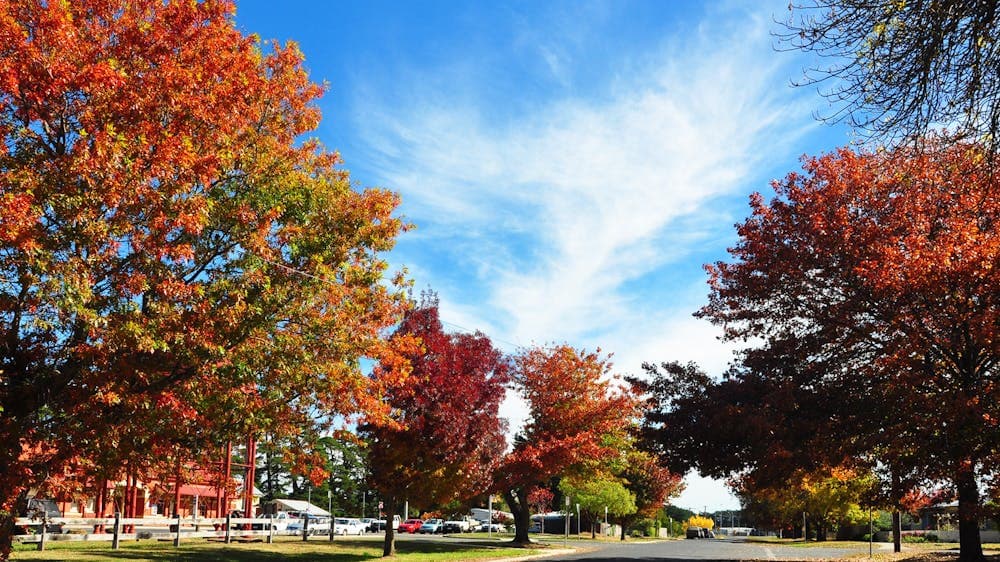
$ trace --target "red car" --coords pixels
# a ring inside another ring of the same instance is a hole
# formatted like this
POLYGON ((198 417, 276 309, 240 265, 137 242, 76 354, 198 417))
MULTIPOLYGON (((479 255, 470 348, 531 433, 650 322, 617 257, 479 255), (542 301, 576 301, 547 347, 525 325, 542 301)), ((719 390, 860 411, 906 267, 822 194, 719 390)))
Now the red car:
POLYGON ((408 519, 403 522, 399 524, 398 530, 400 533, 405 532, 412 534, 417 533, 423 523, 423 521, 419 519, 408 519))

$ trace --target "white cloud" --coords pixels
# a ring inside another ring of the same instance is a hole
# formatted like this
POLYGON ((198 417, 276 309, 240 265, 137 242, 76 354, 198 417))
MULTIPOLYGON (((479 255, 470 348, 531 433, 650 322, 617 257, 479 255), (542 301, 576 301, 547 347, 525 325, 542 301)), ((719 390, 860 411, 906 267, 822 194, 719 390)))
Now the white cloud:
MULTIPOLYGON (((417 280, 442 291, 444 320, 487 332, 502 346, 568 341, 571 345, 614 352, 618 372, 637 374, 642 361, 694 360, 711 374, 719 374, 728 362, 730 350, 716 340, 717 329, 690 316, 705 300, 704 274, 685 262, 715 251, 716 258, 732 235, 732 223, 746 211, 718 206, 736 195, 765 186, 759 171, 788 160, 792 145, 811 127, 810 104, 787 86, 788 69, 770 48, 769 19, 736 14, 728 21, 721 20, 665 42, 659 52, 625 59, 597 95, 578 95, 517 105, 517 114, 483 106, 476 97, 448 94, 477 90, 466 86, 449 87, 461 74, 426 75, 423 85, 390 102, 372 96, 358 101, 379 183, 402 193, 406 215, 418 224, 419 243, 403 244, 399 258, 427 277, 417 280), (433 247, 438 254, 432 266, 423 251, 433 247)), ((544 61, 560 82, 569 83, 567 64, 578 62, 550 49, 544 61)), ((524 409, 512 400, 504 410, 517 427, 524 409)))
MULTIPOLYGON (((788 146, 804 129, 808 114, 785 87, 771 51, 765 25, 758 22, 736 32, 720 27, 728 42, 703 32, 673 41, 645 67, 614 79, 614 96, 600 101, 572 98, 549 101, 499 127, 490 124, 489 108, 469 106, 467 100, 413 97, 411 106, 366 106, 372 145, 380 156, 381 182, 403 193, 407 214, 417 222, 423 244, 446 246, 462 263, 453 263, 490 295, 476 302, 482 322, 501 328, 494 336, 519 343, 588 340, 621 324, 647 324, 646 315, 674 310, 677 303, 631 302, 621 287, 678 260, 732 223, 700 224, 695 232, 671 232, 671 227, 708 211, 718 197, 743 190, 754 170, 776 155, 784 157, 788 146)), ((457 274, 453 270, 436 273, 442 277, 457 274)), ((419 253, 404 257, 419 261, 419 253)))

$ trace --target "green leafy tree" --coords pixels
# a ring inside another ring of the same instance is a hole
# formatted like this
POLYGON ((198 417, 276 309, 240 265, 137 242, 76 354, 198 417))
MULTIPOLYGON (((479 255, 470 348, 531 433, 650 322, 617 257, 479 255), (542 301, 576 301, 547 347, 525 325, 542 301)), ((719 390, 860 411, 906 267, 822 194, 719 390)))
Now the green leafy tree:
POLYGON ((323 493, 329 491, 332 497, 333 506, 349 514, 360 513, 363 505, 362 497, 367 491, 367 480, 368 470, 365 449, 352 435, 323 437, 320 441, 321 450, 326 458, 326 468, 329 475, 323 485, 323 493))
POLYGON ((571 502, 579 504, 581 511, 591 522, 591 533, 593 538, 596 534, 595 526, 606 509, 609 515, 617 518, 635 513, 637 509, 635 501, 635 494, 629 491, 621 480, 607 475, 599 475, 588 477, 574 475, 560 480, 559 488, 565 496, 571 498, 571 502))

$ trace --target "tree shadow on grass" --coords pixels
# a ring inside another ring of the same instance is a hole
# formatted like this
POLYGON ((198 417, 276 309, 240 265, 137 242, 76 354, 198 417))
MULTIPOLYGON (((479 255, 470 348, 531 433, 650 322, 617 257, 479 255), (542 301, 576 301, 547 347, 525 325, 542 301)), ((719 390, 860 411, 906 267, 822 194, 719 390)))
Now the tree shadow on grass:
POLYGON ((173 562, 266 562, 289 561, 359 562, 374 560, 373 556, 361 553, 345 553, 341 552, 325 554, 314 552, 304 552, 300 553, 273 551, 265 552, 261 551, 241 550, 237 548, 224 548, 226 549, 189 551, 179 550, 164 550, 160 551, 140 550, 128 551, 124 550, 103 552, 92 554, 100 556, 99 560, 135 560, 173 562))
MULTIPOLYGON (((120 550, 90 548, 76 551, 69 549, 64 550, 69 560, 114 561, 139 560, 157 562, 216 562, 271 562, 284 561, 351 562, 374 561, 381 559, 381 543, 344 539, 339 539, 333 542, 311 540, 309 544, 296 542, 278 543, 265 550, 238 544, 226 545, 222 544, 173 547, 165 544, 150 544, 139 546, 126 546, 120 550)), ((439 542, 398 542, 395 549, 399 555, 422 554, 430 556, 455 552, 467 552, 471 554, 477 551, 487 552, 510 547, 510 543, 477 543, 473 541, 439 542)), ((33 557, 28 555, 23 557, 29 560, 33 557)))

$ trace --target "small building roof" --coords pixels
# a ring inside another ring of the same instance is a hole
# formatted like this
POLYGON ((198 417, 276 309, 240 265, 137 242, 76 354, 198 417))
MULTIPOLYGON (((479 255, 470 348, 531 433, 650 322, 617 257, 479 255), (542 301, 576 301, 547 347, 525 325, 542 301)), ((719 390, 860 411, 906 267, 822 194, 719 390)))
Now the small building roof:
POLYGON ((312 516, 329 517, 331 513, 306 501, 301 500, 283 499, 275 499, 267 502, 276 506, 278 511, 296 511, 302 513, 307 513, 312 516))

